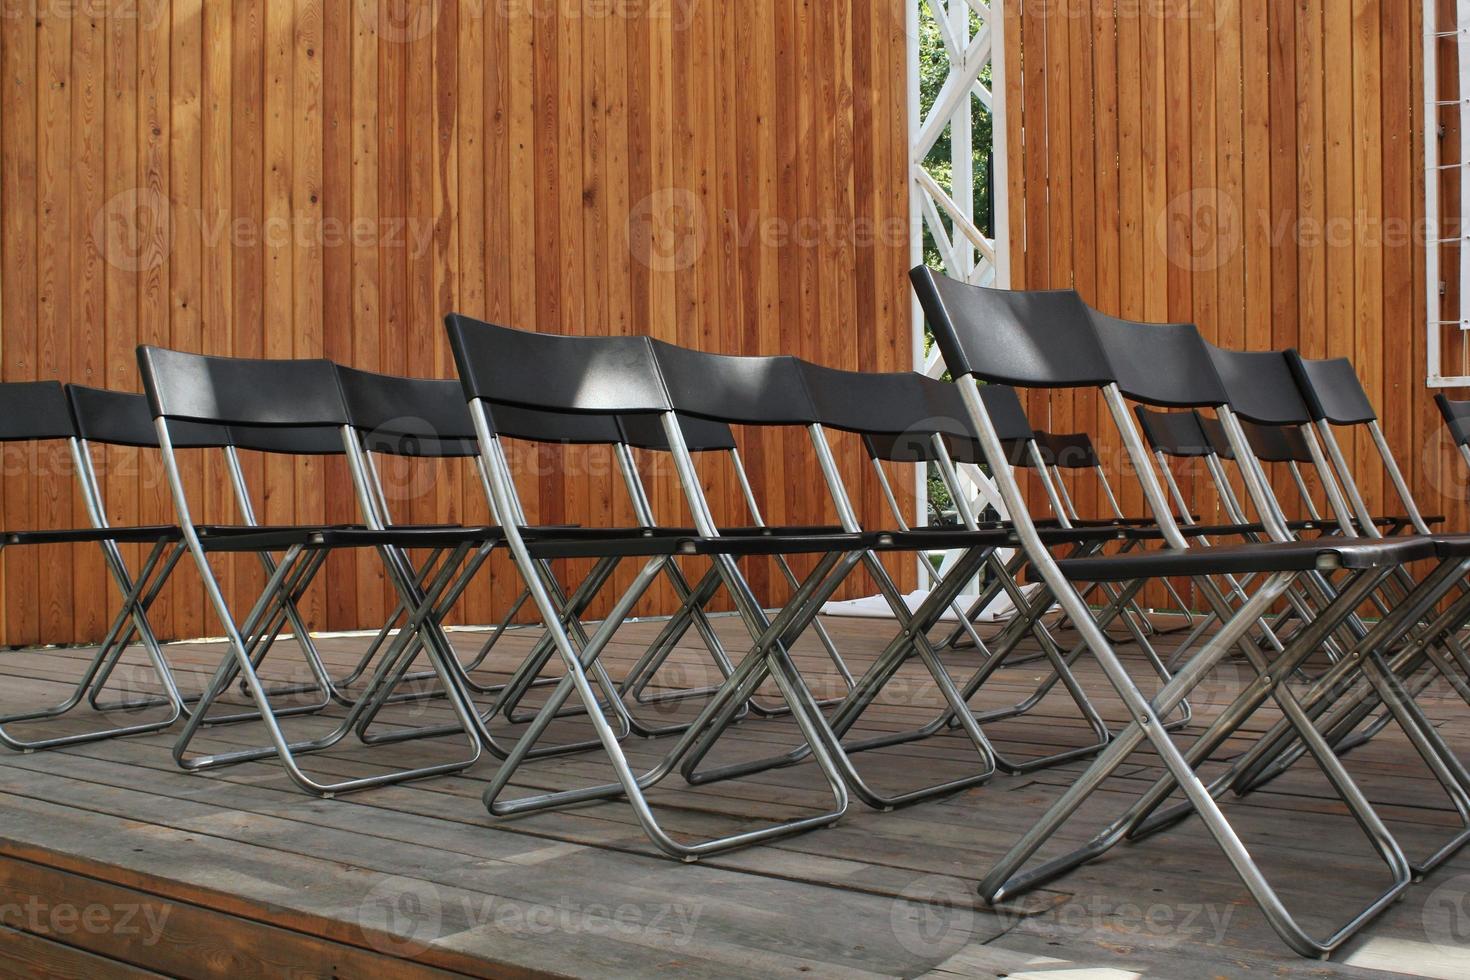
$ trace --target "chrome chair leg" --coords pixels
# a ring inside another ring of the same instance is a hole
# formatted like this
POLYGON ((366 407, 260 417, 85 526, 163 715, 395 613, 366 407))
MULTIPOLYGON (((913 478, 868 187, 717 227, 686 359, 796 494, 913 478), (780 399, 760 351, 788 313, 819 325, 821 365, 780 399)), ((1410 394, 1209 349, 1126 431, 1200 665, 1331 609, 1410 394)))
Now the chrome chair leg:
MULTIPOLYGON (((510 756, 500 768, 484 795, 490 813, 503 816, 598 800, 626 797, 652 843, 667 854, 688 860, 834 823, 848 809, 847 790, 828 754, 820 724, 820 713, 792 680, 779 643, 802 613, 818 607, 836 585, 822 589, 841 555, 825 555, 793 600, 770 622, 718 694, 705 705, 694 725, 684 732, 670 754, 653 769, 640 776, 633 774, 620 745, 599 709, 584 666, 599 657, 621 619, 658 575, 662 559, 651 559, 589 642, 578 652, 561 626, 556 608, 538 578, 523 574, 568 670, 510 756), (833 795, 833 808, 817 815, 785 821, 767 827, 689 844, 674 839, 661 825, 648 806, 644 791, 670 774, 706 722, 742 702, 747 680, 761 667, 768 667, 782 694, 792 700, 794 718, 804 738, 813 745, 814 756, 833 795), (500 798, 514 774, 567 698, 575 692, 583 702, 617 774, 616 783, 504 801, 500 798)), ((752 596, 739 594, 732 559, 720 555, 715 560, 745 614, 763 616, 752 596)), ((517 562, 524 567, 532 560, 517 541, 511 546, 522 550, 517 562)))
POLYGON ((132 581, 114 542, 103 542, 104 557, 123 598, 122 605, 107 633, 72 692, 64 701, 50 707, 0 716, 0 745, 15 751, 32 752, 115 737, 160 731, 171 727, 183 714, 183 705, 172 674, 146 616, 147 607, 143 600, 162 558, 170 549, 167 540, 159 540, 150 551, 136 581, 132 581), (164 697, 143 703, 140 707, 167 706, 165 717, 145 722, 115 726, 85 732, 35 739, 20 738, 6 730, 6 726, 32 721, 50 720, 65 715, 81 703, 105 663, 121 655, 128 637, 135 634, 139 637, 150 665, 164 690, 164 697))
POLYGON ((1150 743, 1275 929, 1293 949, 1305 956, 1326 956, 1397 899, 1412 880, 1412 871, 1401 849, 1301 709, 1289 689, 1282 688, 1282 706, 1310 746, 1315 758, 1366 834, 1391 876, 1391 884, 1341 927, 1322 939, 1309 935, 1286 908, 1182 752, 1164 731, 1156 712, 1170 710, 1244 637, 1247 627, 1281 595, 1293 576, 1288 573, 1273 574, 1244 608, 1236 613, 1192 660, 1188 662, 1150 703, 1127 679, 1114 655, 1105 648, 1096 650, 1134 718, 1094 762, 984 878, 980 886, 981 897, 994 904, 1050 880, 1104 852, 1124 837, 1125 821, 1117 821, 1082 847, 1023 874, 1021 867, 1140 745, 1150 743))
MULTIPOLYGON (((242 637, 264 614, 272 595, 276 594, 301 556, 302 548, 296 545, 284 555, 242 627, 237 628, 206 562, 202 570, 207 589, 226 630, 230 647, 199 705, 174 747, 174 760, 187 771, 198 771, 277 755, 291 780, 311 794, 327 797, 366 788, 461 771, 476 763, 481 753, 481 744, 475 733, 475 718, 466 698, 456 685, 455 675, 444 665, 444 650, 431 641, 426 649, 431 663, 439 673, 472 750, 468 758, 413 769, 324 783, 304 773, 296 757, 335 745, 351 731, 369 699, 359 699, 335 730, 319 739, 289 742, 280 726, 266 690, 256 672, 242 637), (201 728, 209 706, 229 685, 236 671, 243 677, 265 723, 270 743, 267 747, 192 757, 187 753, 192 740, 201 728)), ((416 630, 430 625, 433 609, 431 598, 414 592, 410 577, 402 575, 389 549, 381 549, 393 583, 414 609, 410 622, 416 630)), ((373 683, 380 683, 393 673, 394 661, 385 658, 380 664, 373 683)))

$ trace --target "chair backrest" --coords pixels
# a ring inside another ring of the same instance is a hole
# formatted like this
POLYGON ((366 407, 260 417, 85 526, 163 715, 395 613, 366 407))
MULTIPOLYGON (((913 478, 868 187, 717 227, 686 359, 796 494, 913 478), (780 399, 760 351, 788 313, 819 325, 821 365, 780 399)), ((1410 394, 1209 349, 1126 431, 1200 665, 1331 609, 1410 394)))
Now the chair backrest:
POLYGON ((671 408, 654 359, 652 341, 646 337, 588 337, 541 334, 494 325, 452 312, 446 318, 446 329, 466 398, 554 412, 604 414, 665 412, 671 408))
MULTIPOLYGON (((157 434, 146 395, 139 393, 123 392, 68 383, 66 390, 78 436, 90 443, 141 448, 158 448, 157 434)), ((235 443, 233 432, 227 427, 203 423, 178 422, 170 429, 174 448, 219 448, 235 443)), ((296 430, 247 430, 239 430, 248 440, 252 435, 267 438, 275 434, 296 435, 296 430)), ((322 430, 335 441, 336 451, 341 452, 340 438, 334 430, 322 430)))
MULTIPOLYGON (((1177 457, 1200 456, 1213 452, 1225 459, 1233 459, 1234 455, 1223 426, 1218 419, 1195 413, 1159 413, 1138 407, 1137 412, 1151 444, 1168 455, 1177 457)), ((1241 427, 1254 454, 1263 462, 1284 462, 1313 463, 1313 458, 1305 438, 1298 426, 1269 426, 1242 419, 1241 427)))
POLYGON ((34 441, 68 439, 75 434, 74 425, 63 387, 58 381, 36 381, 0 383, 0 441, 34 441))
POLYGON ((901 434, 864 434, 862 438, 865 450, 871 459, 900 463, 927 463, 936 462, 939 456, 931 438, 919 433, 903 433, 901 434))
MULTIPOLYGON (((819 421, 825 426, 861 434, 870 458, 909 463, 934 462, 938 457, 931 437, 941 436, 952 459, 957 462, 981 465, 984 457, 967 416, 962 398, 956 385, 913 372, 869 373, 835 369, 803 361, 800 368, 819 421)), ((1022 447, 1033 433, 1015 389, 1003 384, 987 384, 978 390, 1002 439, 1009 444, 1022 447)))
POLYGON ((1226 433, 1223 424, 1218 419, 1195 411, 1196 420, 1210 450, 1222 459, 1231 460, 1235 459, 1234 451, 1226 433))
MULTIPOLYGON (((729 451, 737 448, 737 443, 729 424, 681 414, 676 417, 687 447, 692 452, 708 452, 729 451)), ((618 417, 617 423, 622 441, 635 448, 658 452, 669 452, 671 448, 661 420, 649 415, 625 415, 618 417)))
POLYGON ((1173 458, 1198 458, 1208 455, 1213 448, 1202 429, 1197 411, 1181 412, 1164 412, 1136 405, 1134 411, 1146 438, 1153 449, 1173 458))
POLYGON ((348 423, 333 364, 325 359, 273 360, 209 356, 144 345, 138 347, 138 360, 152 415, 170 422, 183 421, 247 427, 316 428, 341 426, 348 423))
MULTIPOLYGON (((979 393, 998 435, 1003 442, 1031 439, 1034 433, 1018 394, 1013 387, 1002 384, 988 384, 979 388, 979 393)), ((965 422, 968 439, 973 442, 975 437, 969 430, 969 420, 962 412, 959 417, 965 422)))
POLYGON ((1132 400, 1162 407, 1193 408, 1214 407, 1226 403, 1227 393, 1213 364, 1205 341, 1194 324, 1151 324, 1124 320, 1089 309, 1089 313, 1119 389, 1132 400))
POLYGON ((1018 386, 1059 387, 1101 386, 1112 382, 1112 372, 1098 340, 1086 305, 1074 290, 1012 291, 969 285, 920 266, 911 271, 911 281, 951 376, 972 375, 980 379, 1018 386))
POLYGON ((934 434, 972 435, 958 391, 953 385, 912 372, 866 373, 831 368, 800 360, 799 367, 818 421, 827 427, 861 434, 890 435, 916 433, 927 436, 934 434))
POLYGON ((1456 444, 1460 446, 1470 446, 1470 401, 1451 400, 1441 393, 1435 395, 1435 401, 1456 444))
POLYGON ((1311 421, 1311 414, 1296 382, 1284 352, 1276 351, 1236 351, 1207 345, 1211 358, 1224 385, 1230 409, 1242 419, 1266 425, 1302 425, 1311 421))
MULTIPOLYGON (((311 456, 335 456, 345 453, 340 429, 326 426, 298 427, 273 427, 230 426, 229 431, 230 444, 236 448, 271 454, 311 456)), ((199 428, 198 424, 170 422, 170 436, 177 448, 190 448, 187 441, 181 445, 176 439, 180 432, 188 433, 199 428)))
POLYGON ((1368 423, 1376 420, 1377 416, 1356 372, 1351 361, 1346 358, 1311 360, 1305 358, 1295 349, 1289 349, 1284 355, 1314 420, 1325 420, 1337 425, 1347 426, 1368 423))
POLYGON ((399 377, 336 365, 336 374, 348 420, 370 451, 408 457, 445 458, 473 456, 477 453, 477 440, 461 387, 458 381, 399 377))
POLYGON ((1100 465, 1100 460, 1088 433, 1056 434, 1044 432, 1036 432, 1035 437, 1042 459, 1047 465, 1065 469, 1091 469, 1100 465))
POLYGON ((1266 426, 1242 419, 1242 429, 1254 453, 1261 462, 1282 463, 1293 462, 1311 464, 1313 460, 1310 448, 1299 426, 1266 426))
MULTIPOLYGON (((621 441, 621 432, 615 415, 553 412, 489 402, 486 407, 491 430, 498 435, 534 443, 562 445, 611 445, 621 441)), ((651 419, 657 425, 657 416, 638 416, 651 419)))
POLYGON ((734 424, 759 426, 807 425, 820 420, 809 395, 799 360, 789 356, 738 356, 707 353, 662 342, 653 342, 653 351, 673 408, 682 414, 734 424))

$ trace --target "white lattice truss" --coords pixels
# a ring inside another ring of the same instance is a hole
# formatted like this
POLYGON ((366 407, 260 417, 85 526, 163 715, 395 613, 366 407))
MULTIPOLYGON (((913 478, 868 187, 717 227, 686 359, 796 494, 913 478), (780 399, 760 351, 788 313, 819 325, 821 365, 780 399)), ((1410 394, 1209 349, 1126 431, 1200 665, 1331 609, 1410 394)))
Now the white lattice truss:
MULTIPOLYGON (((1002 73, 1005 46, 999 0, 909 0, 907 7, 909 51, 910 201, 913 264, 923 263, 923 233, 926 228, 938 248, 945 273, 975 284, 1009 285, 1006 135, 1002 73), (985 235, 975 222, 973 158, 975 149, 972 116, 973 100, 978 100, 991 118, 994 239, 985 235), (949 72, 927 114, 921 114, 920 83, 920 39, 921 7, 934 19, 941 37, 949 72), (923 166, 946 131, 950 133, 951 188, 947 192, 923 166), (988 87, 981 74, 992 64, 993 87, 988 87)), ((976 466, 965 464, 960 474, 978 514, 991 505, 1004 517, 1006 512, 992 480, 976 466)), ((923 317, 916 306, 914 313, 914 360, 928 375, 939 377, 945 369, 936 351, 926 352, 923 317)), ((919 524, 927 521, 926 490, 921 475, 918 498, 919 524)), ((941 570, 959 556, 953 553, 946 555, 941 570)))

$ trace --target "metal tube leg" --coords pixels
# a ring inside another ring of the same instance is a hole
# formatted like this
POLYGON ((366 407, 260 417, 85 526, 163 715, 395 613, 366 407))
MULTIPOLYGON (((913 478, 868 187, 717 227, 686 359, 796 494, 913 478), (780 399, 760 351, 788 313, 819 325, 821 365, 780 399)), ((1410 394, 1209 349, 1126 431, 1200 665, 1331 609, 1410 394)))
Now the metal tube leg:
MULTIPOLYGON (((816 742, 815 754, 834 796, 834 809, 822 814, 694 844, 680 843, 665 832, 648 806, 642 788, 668 772, 666 768, 641 780, 633 774, 619 744, 596 705, 596 700, 583 669, 583 659, 595 659, 617 626, 617 618, 609 616, 579 656, 561 625, 555 608, 537 576, 523 574, 567 668, 567 674, 555 688, 526 735, 500 769, 486 792, 486 802, 492 813, 510 813, 617 795, 625 796, 650 839, 665 852, 685 860, 835 822, 847 808, 847 794, 839 775, 831 765, 806 705, 793 714, 805 737, 816 742), (563 702, 575 691, 583 701, 617 775, 617 784, 505 803, 497 801, 515 769, 523 762, 532 741, 542 733, 563 702)), ((732 691, 760 664, 770 671, 784 696, 801 705, 801 695, 770 648, 783 624, 772 624, 726 685, 725 691, 732 691)), ((641 593, 659 572, 660 560, 647 562, 630 592, 641 593)), ((513 537, 511 544, 523 568, 531 562, 523 544, 513 537)), ((726 698, 718 695, 706 707, 703 716, 717 714, 726 698)), ((723 579, 731 581, 726 556, 717 556, 723 579)), ((681 739, 681 744, 692 742, 690 729, 681 739)), ((627 609, 635 600, 624 595, 627 609)))
MULTIPOLYGON (((1136 718, 990 872, 981 884, 981 895, 994 903, 1059 875, 1098 854, 1098 842, 1023 875, 1015 873, 1104 780, 1147 738, 1276 930, 1291 947, 1306 956, 1324 956, 1394 900, 1410 882, 1407 860, 1338 762, 1313 729, 1287 690, 1282 706, 1304 729, 1314 755, 1390 870, 1393 879, 1389 888, 1338 930, 1321 941, 1304 933, 1259 869, 1210 794, 1158 721, 1156 711, 1167 711, 1215 665, 1244 634, 1246 627, 1272 603, 1288 585, 1291 576, 1277 573, 1166 686, 1151 705, 1134 686, 1115 683, 1136 718)), ((1121 669, 1111 653, 1104 649, 1110 676, 1121 669)))
MULTIPOLYGON (((291 780, 311 794, 327 796, 424 777, 462 771, 477 761, 482 748, 474 733, 473 715, 453 684, 453 677, 443 666, 438 651, 431 652, 431 659, 451 693, 450 702, 459 717, 473 752, 464 760, 325 784, 307 775, 297 764, 295 756, 334 745, 350 731, 362 703, 358 704, 332 733, 318 739, 293 743, 287 740, 272 709, 268 693, 255 671, 249 652, 201 552, 195 552, 209 593, 228 635, 229 649, 174 748, 175 761, 184 769, 194 771, 277 755, 291 780), (188 746, 201 727, 210 704, 224 691, 237 671, 244 679, 270 739, 267 747, 199 757, 188 757, 188 746)), ((245 622, 247 629, 259 621, 298 560, 302 549, 298 546, 287 552, 245 622)), ((418 628, 433 611, 427 602, 417 605, 412 622, 418 628)), ((395 586, 405 588, 385 550, 381 549, 395 586)), ((391 673, 394 664, 386 660, 380 665, 379 679, 391 673)))
MULTIPOLYGON (((1238 762, 1233 788, 1239 794, 1258 787, 1286 770, 1301 754, 1301 747, 1293 742, 1291 729, 1283 723, 1277 723, 1238 762)), ((1336 713, 1322 725, 1330 741, 1335 743, 1354 727, 1372 707, 1365 707, 1366 690, 1351 699, 1339 697, 1336 690, 1352 670, 1352 663, 1341 659, 1336 665, 1320 677, 1305 697, 1307 708, 1314 718, 1331 708, 1336 713)), ((1423 582, 1412 602, 1407 602, 1383 622, 1391 623, 1399 633, 1405 624, 1417 621, 1470 566, 1470 562, 1443 564, 1423 582)), ((1445 624, 1462 619, 1470 610, 1470 594, 1455 603, 1436 621, 1445 624)))
POLYGON ((136 584, 130 579, 114 542, 103 542, 103 550, 116 583, 123 594, 123 603, 106 636, 68 698, 55 706, 0 717, 0 745, 16 751, 30 752, 123 736, 163 730, 173 725, 183 713, 183 706, 169 668, 148 622, 140 599, 161 556, 168 549, 168 543, 161 539, 153 547, 136 584), (40 739, 25 739, 9 734, 4 725, 55 718, 67 713, 80 704, 105 662, 120 654, 123 648, 119 640, 135 633, 139 636, 150 664, 164 689, 166 696, 141 703, 140 707, 167 706, 166 717, 150 721, 40 739))

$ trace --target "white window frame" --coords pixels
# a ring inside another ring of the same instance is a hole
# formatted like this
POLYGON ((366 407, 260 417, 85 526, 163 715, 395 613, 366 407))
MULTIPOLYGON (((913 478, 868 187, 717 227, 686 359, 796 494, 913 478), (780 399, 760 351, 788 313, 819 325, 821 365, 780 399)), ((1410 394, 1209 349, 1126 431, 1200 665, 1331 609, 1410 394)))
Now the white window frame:
POLYGON ((1445 374, 1443 339, 1446 329, 1470 330, 1470 223, 1462 219, 1459 237, 1447 238, 1440 222, 1441 176, 1449 169, 1458 169, 1461 180, 1461 207, 1463 211, 1470 188, 1470 0, 1456 0, 1454 30, 1443 30, 1437 20, 1437 0, 1423 0, 1425 219, 1425 258, 1427 387, 1470 387, 1470 373, 1445 374), (1441 109, 1458 105, 1460 120, 1460 148, 1458 163, 1441 164, 1439 121, 1441 109), (1456 38, 1458 51, 1458 68, 1455 91, 1443 92, 1438 79, 1439 46, 1442 38, 1456 38), (1460 307, 1457 319, 1445 319, 1443 300, 1446 273, 1458 275, 1460 307), (1458 269, 1444 269, 1442 246, 1454 242, 1460 245, 1458 269))

